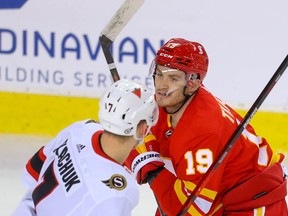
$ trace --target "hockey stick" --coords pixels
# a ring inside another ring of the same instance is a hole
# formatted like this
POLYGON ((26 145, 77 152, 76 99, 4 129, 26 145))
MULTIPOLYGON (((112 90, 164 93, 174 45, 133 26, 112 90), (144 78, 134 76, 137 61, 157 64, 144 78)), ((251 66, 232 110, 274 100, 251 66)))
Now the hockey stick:
POLYGON ((189 209, 192 204, 199 195, 201 191, 211 179, 213 175, 221 164, 239 137, 250 121, 268 95, 280 78, 286 69, 288 65, 288 54, 281 64, 272 77, 263 90, 254 103, 245 116, 242 121, 238 126, 226 144, 223 150, 209 168, 208 170, 201 179, 193 191, 184 204, 185 208, 177 215, 180 216, 185 215, 189 209))
MULTIPOLYGON (((115 39, 127 24, 129 21, 142 5, 143 4, 145 0, 126 0, 120 7, 113 16, 109 22, 105 27, 100 34, 99 39, 104 55, 114 82, 120 80, 120 77, 118 72, 112 55, 110 51, 111 46, 115 39)), ((165 214, 161 209, 159 205, 158 201, 155 195, 154 194, 161 216, 165 216, 165 214)))
MULTIPOLYGON (((100 34, 99 39, 104 55, 114 82, 120 80, 120 77, 118 72, 112 55, 110 51, 111 46, 114 41, 118 35, 123 29, 127 24, 129 21, 142 5, 143 4, 145 0, 126 0, 120 7, 116 12, 100 34)), ((162 216, 165 216, 160 207, 157 198, 155 197, 157 204, 162 216)))
POLYGON ((99 39, 104 55, 108 65, 110 71, 114 82, 120 79, 120 77, 115 65, 113 57, 110 50, 111 46, 115 39, 118 35, 123 29, 129 21, 138 10, 144 2, 144 0, 126 0, 120 7, 113 16, 109 22, 105 27, 100 34, 99 39))

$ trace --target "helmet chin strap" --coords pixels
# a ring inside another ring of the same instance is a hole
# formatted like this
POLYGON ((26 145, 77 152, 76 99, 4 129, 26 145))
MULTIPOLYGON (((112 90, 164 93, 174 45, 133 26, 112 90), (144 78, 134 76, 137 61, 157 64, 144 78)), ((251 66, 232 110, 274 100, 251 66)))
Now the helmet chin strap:
MULTIPOLYGON (((170 114, 174 114, 178 112, 184 105, 189 99, 190 98, 199 90, 199 88, 196 90, 191 94, 185 94, 185 93, 187 86, 186 84, 183 88, 183 94, 185 98, 181 106, 173 112, 168 112, 166 108, 163 108, 166 113, 170 114)), ((179 88, 180 87, 173 89, 170 91, 169 90, 169 94, 175 91, 179 88)), ((166 93, 167 94, 168 96, 168 93, 166 93)))

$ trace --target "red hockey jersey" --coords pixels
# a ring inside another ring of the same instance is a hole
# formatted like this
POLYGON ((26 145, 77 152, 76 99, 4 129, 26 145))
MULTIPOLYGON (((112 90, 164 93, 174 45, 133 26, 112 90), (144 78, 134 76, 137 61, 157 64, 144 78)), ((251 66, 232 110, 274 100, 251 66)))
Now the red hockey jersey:
MULTIPOLYGON (((162 171, 152 183, 151 187, 154 192, 163 211, 168 215, 177 215, 184 208, 184 204, 188 197, 214 160, 221 152, 232 134, 243 118, 230 107, 214 96, 202 86, 188 106, 182 116, 176 128, 172 128, 170 121, 171 116, 160 109, 160 115, 157 125, 153 127, 151 131, 160 145, 160 152, 166 163, 166 170, 162 171)), ((271 148, 267 142, 263 137, 257 136, 251 125, 248 125, 239 138, 221 165, 207 184, 188 211, 189 215, 222 215, 223 211, 222 196, 230 189, 251 177, 262 172, 267 166, 283 160, 284 154, 274 154, 271 148)))

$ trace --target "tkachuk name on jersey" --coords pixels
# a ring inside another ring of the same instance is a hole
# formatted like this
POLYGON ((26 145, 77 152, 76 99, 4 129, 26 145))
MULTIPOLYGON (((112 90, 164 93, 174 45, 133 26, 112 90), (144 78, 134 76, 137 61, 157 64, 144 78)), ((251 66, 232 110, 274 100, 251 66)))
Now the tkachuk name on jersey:
POLYGON ((68 139, 64 142, 64 143, 53 151, 58 158, 58 162, 57 164, 59 173, 60 173, 61 178, 64 183, 66 191, 67 192, 69 192, 71 188, 75 185, 80 183, 80 181, 79 177, 78 177, 72 162, 70 154, 68 151, 67 143, 68 139))

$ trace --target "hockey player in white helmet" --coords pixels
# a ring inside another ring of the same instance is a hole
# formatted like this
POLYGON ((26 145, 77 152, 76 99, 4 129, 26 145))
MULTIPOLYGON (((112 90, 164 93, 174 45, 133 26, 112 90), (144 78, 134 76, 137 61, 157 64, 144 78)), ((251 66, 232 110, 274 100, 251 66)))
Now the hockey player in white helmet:
POLYGON ((25 195, 14 212, 13 216, 33 215, 48 216, 55 215, 86 216, 90 215, 123 216, 131 215, 131 210, 137 205, 139 198, 138 188, 134 179, 122 165, 129 153, 148 132, 158 119, 158 109, 154 99, 154 92, 145 88, 140 84, 126 80, 121 80, 114 83, 105 93, 100 100, 99 123, 90 119, 77 122, 64 129, 48 144, 40 149, 27 163, 23 175, 23 181, 28 189, 25 195))

